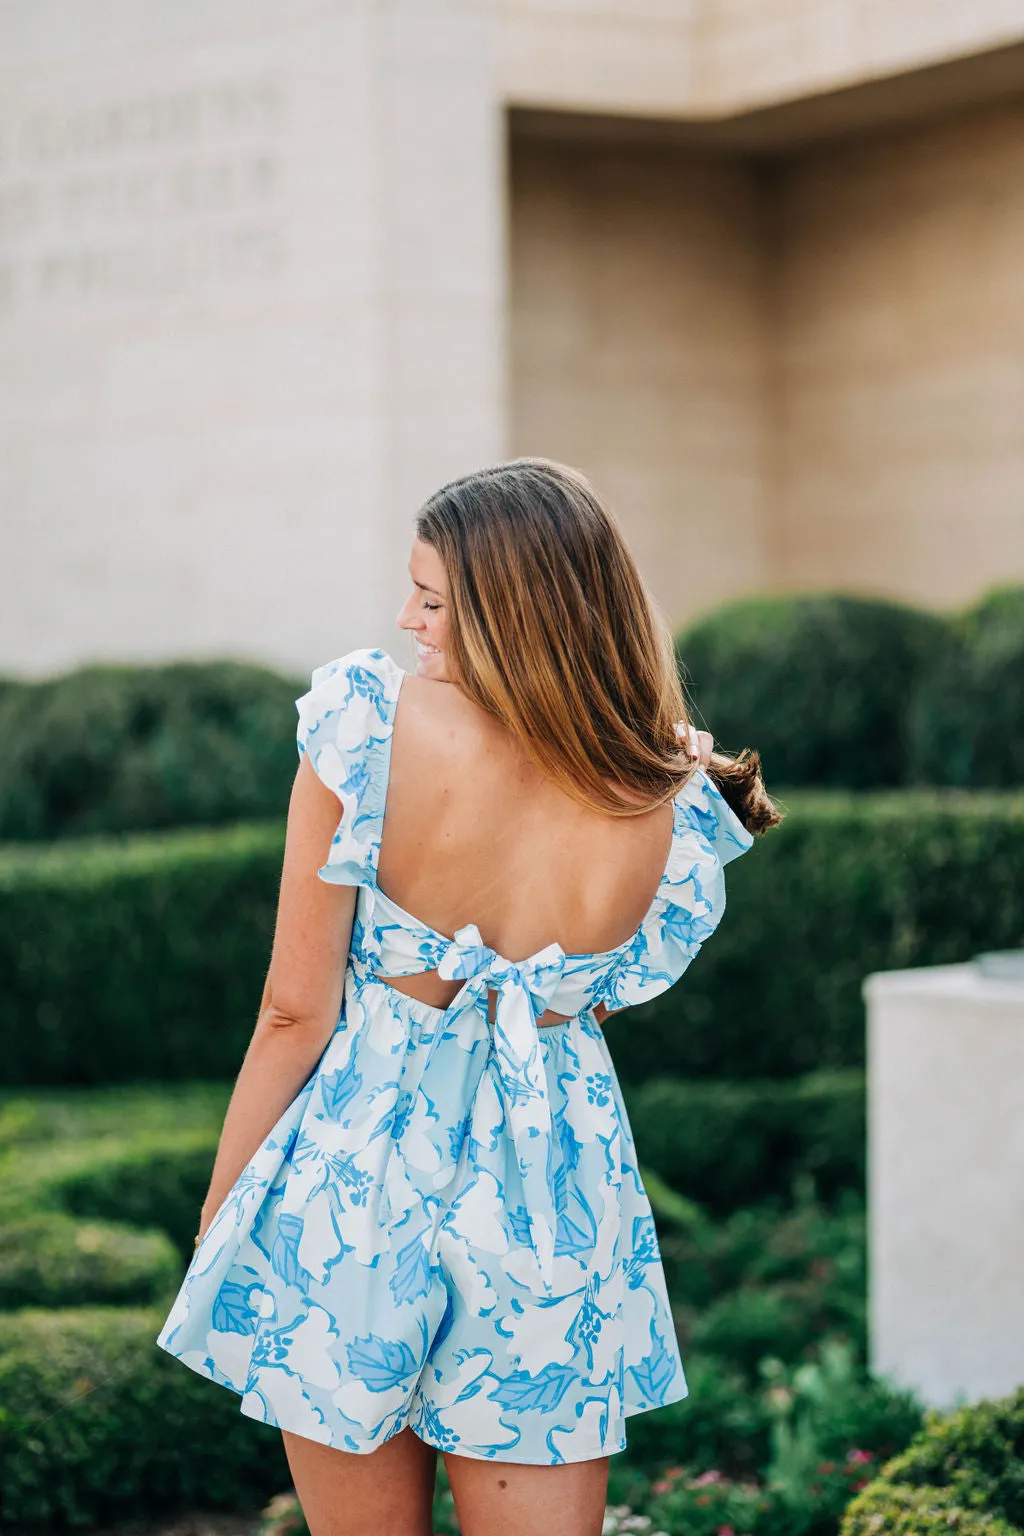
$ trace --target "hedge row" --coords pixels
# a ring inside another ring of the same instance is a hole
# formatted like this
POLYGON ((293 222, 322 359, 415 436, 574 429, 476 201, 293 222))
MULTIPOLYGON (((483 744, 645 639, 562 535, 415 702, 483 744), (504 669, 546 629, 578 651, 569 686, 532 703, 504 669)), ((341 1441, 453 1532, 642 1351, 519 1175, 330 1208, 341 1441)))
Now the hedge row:
MULTIPOLYGON (((1024 785, 1024 586, 996 589, 959 615, 935 614, 900 604, 835 593, 751 598, 728 604, 690 626, 676 642, 681 670, 698 712, 726 747, 755 746, 761 751, 769 783, 862 789, 909 784, 1009 787, 1024 785)), ((0 839, 25 840, 233 822, 283 814, 296 764, 294 700, 308 683, 236 661, 90 666, 46 681, 0 678, 0 839)))
POLYGON ((92 666, 43 682, 4 679, 0 692, 0 839, 45 840, 64 836, 228 822, 283 814, 296 765, 294 700, 308 684, 259 667, 227 661, 149 666, 125 665, 92 666))
POLYGON ((78 1221, 57 1212, 40 1212, 20 1219, 0 1222, 0 1310, 29 1306, 62 1307, 87 1304, 148 1304, 168 1295, 172 1297, 181 1279, 181 1258, 167 1235, 157 1230, 147 1231, 117 1223, 78 1221))
MULTIPOLYGON (((623 1081, 657 1076, 777 1077, 863 1064, 862 979, 875 970, 966 960, 980 950, 1018 947, 1024 938, 1024 795, 932 791, 865 796, 803 792, 789 797, 787 821, 728 869, 729 908, 721 927, 679 983, 652 1003, 608 1023, 608 1038, 623 1081)), ((12 1085, 234 1077, 251 1033, 268 961, 283 841, 282 827, 263 825, 4 852, 0 859, 0 972, 5 979, 0 1018, 0 1080, 12 1085)))
POLYGON ((94 1141, 62 1144, 43 1152, 7 1156, 0 1198, 0 1228, 33 1212, 58 1212, 99 1222, 121 1222, 145 1229, 158 1228, 169 1237, 181 1259, 190 1259, 201 1206, 207 1191, 217 1143, 217 1132, 210 1129, 124 1139, 113 1137, 94 1141))
POLYGON ((5 850, 0 857, 0 972, 5 979, 0 1011, 0 1082, 8 1084, 94 1084, 145 1079, 230 1078, 236 1073, 256 1017, 269 955, 283 846, 283 825, 262 825, 64 844, 41 850, 5 850))
MULTIPOLYGON (((203 1124, 160 1132, 124 1130, 121 1134, 32 1143, 6 1153, 0 1190, 0 1306, 24 1304, 33 1297, 23 1277, 67 1264, 70 1275, 93 1274, 89 1299, 107 1300, 120 1285, 129 1299, 148 1300, 168 1275, 165 1246, 146 1247, 150 1233, 142 1232, 136 1257, 120 1226, 108 1229, 104 1223, 126 1223, 168 1234, 180 1262, 189 1259, 199 1210, 207 1189, 220 1128, 220 1115, 203 1124), (96 1224, 85 1232, 70 1217, 96 1224), (83 1243, 92 1251, 74 1256, 83 1243)), ((732 1083, 659 1080, 625 1091, 642 1167, 669 1186, 669 1198, 686 1207, 679 1193, 715 1214, 760 1201, 810 1191, 830 1203, 845 1190, 864 1191, 864 1081, 858 1072, 776 1083, 732 1083)), ((147 1095, 159 1109, 162 1090, 152 1089, 147 1095)), ((208 1085, 197 1085, 205 1102, 208 1085)))
POLYGON ((154 1345, 165 1314, 159 1309, 114 1307, 67 1310, 20 1310, 0 1318, 0 1528, 100 1524, 131 1515, 188 1508, 249 1510, 290 1483, 280 1433, 240 1415, 237 1396, 206 1381, 154 1345))
POLYGON ((692 624, 677 640, 678 665, 699 716, 729 750, 750 744, 760 751, 769 784, 863 789, 916 784, 1012 788, 1024 785, 1024 586, 996 588, 962 614, 938 615, 900 604, 837 594, 754 597, 730 603, 692 624))
POLYGON ((1024 794, 921 791, 858 796, 804 792, 787 797, 788 819, 727 870, 728 909, 719 929, 678 984, 653 1002, 608 1022, 607 1035, 621 1078, 636 1082, 656 1076, 779 1077, 864 1064, 863 978, 874 971, 967 961, 978 952, 1024 945, 1024 794))
POLYGON ((831 1199, 844 1189, 864 1190, 866 1146, 864 1074, 858 1070, 794 1079, 742 1081, 655 1079, 628 1089, 625 1094, 640 1163, 656 1172, 672 1188, 698 1201, 716 1214, 772 1197, 791 1195, 795 1184, 812 1186, 820 1198, 831 1199))

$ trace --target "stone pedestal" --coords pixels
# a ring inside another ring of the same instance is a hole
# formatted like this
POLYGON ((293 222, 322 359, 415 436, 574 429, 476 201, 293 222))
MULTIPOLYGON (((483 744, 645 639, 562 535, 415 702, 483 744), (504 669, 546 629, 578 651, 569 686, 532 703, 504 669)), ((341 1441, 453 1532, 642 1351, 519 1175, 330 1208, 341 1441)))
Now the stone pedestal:
POLYGON ((863 985, 868 1012, 868 1091, 871 1369, 915 1390, 930 1405, 942 1407, 1008 1393, 1024 1382, 1024 982, 987 978, 972 964, 873 974, 863 985))

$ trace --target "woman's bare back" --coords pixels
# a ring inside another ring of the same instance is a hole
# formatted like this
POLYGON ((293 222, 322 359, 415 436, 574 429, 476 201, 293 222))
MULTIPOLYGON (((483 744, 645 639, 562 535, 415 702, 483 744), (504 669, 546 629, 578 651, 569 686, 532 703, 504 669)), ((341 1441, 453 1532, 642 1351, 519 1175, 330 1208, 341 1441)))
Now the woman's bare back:
MULTIPOLYGON (((475 922, 485 942, 510 960, 522 958, 555 941, 569 954, 604 953, 631 938, 653 901, 669 854, 673 820, 671 804, 628 818, 615 818, 576 803, 531 763, 511 733, 450 684, 411 675, 403 681, 393 729, 389 783, 377 876, 380 889, 395 903, 439 933, 450 935, 466 923, 475 922)), ((433 1006, 447 1007, 460 988, 430 972, 391 980, 401 990, 433 1006)), ((541 1022, 555 1022, 559 1015, 545 1014, 541 1022)))

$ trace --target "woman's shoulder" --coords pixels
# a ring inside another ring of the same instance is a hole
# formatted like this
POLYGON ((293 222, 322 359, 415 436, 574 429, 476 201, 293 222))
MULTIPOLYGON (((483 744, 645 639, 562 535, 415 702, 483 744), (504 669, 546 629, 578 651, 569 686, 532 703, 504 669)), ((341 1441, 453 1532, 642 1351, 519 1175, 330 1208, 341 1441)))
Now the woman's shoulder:
POLYGON ((324 689, 333 694, 348 696, 378 697, 387 692, 397 692, 404 676, 403 671, 387 651, 381 648, 363 647, 354 649, 313 669, 308 694, 324 689))

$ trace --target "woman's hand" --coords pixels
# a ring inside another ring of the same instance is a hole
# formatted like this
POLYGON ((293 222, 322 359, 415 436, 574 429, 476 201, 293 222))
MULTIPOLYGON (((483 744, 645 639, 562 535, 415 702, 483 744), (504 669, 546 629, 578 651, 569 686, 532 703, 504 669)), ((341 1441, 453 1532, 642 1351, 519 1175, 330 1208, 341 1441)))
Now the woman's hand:
POLYGON ((681 723, 675 727, 681 743, 688 752, 690 756, 698 758, 698 764, 701 769, 707 769, 712 755, 714 742, 712 734, 681 723))

